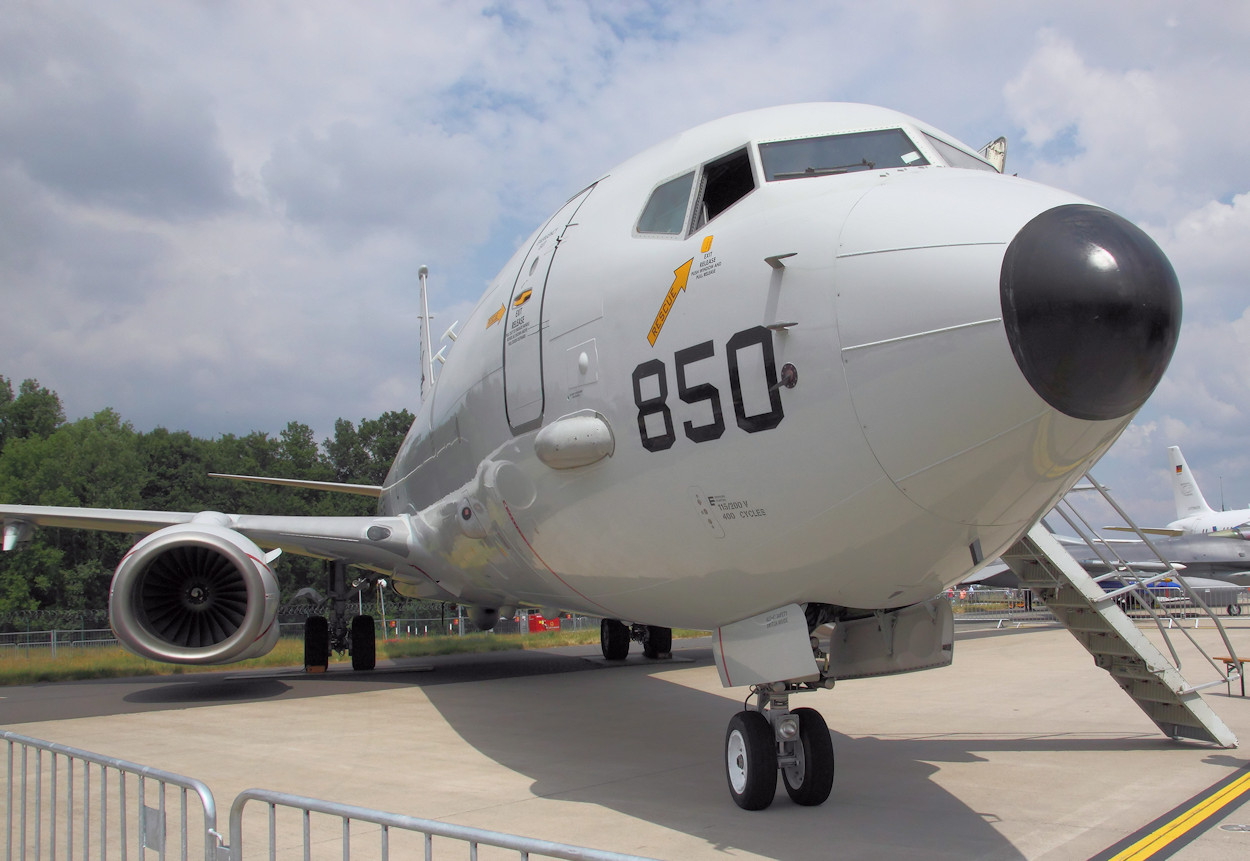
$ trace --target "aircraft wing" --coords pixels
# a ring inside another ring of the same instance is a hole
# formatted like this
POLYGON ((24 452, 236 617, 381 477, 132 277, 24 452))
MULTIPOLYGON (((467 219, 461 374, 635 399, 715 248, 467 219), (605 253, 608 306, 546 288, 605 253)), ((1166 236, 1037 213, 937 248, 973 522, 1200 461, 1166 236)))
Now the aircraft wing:
POLYGON ((138 534, 150 533, 167 526, 189 522, 197 515, 190 513, 132 510, 16 505, 0 505, 0 519, 4 525, 4 550, 11 550, 23 533, 22 527, 48 526, 138 534))
POLYGON ((232 530, 248 538, 260 547, 323 559, 338 559, 387 571, 408 555, 412 530, 406 518, 373 516, 287 516, 181 512, 16 505, 0 505, 0 519, 3 523, 4 550, 11 550, 27 538, 34 527, 61 527, 135 534, 150 534, 172 526, 187 524, 232 530))
POLYGON ((1170 537, 1177 537, 1185 534, 1184 530, 1162 527, 1141 527, 1136 531, 1132 527, 1120 526, 1104 526, 1103 529, 1109 531, 1135 532, 1139 531, 1146 534, 1170 537))
POLYGON ((381 486, 282 478, 214 473, 209 473, 209 477, 264 484, 367 496, 375 498, 379 498, 383 490, 381 486))
POLYGON ((1113 571, 1156 572, 1165 572, 1174 571, 1183 572, 1187 566, 1182 563, 1166 563, 1159 561, 1146 561, 1121 563, 1115 560, 1110 563, 1097 559, 1077 560, 1088 571, 1113 571))

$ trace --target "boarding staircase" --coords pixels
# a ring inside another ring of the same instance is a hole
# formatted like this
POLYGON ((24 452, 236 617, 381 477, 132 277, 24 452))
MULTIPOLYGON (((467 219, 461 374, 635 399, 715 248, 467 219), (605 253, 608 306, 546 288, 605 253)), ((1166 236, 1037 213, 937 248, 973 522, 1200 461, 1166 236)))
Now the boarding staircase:
MULTIPOLYGON (((1235 652, 1220 621, 1116 503, 1107 490, 1087 475, 1089 482, 1162 561, 1166 574, 1136 569, 1121 560, 1113 560, 1112 574, 1091 577, 1042 523, 1036 524, 1001 556, 1014 573, 1094 657, 1096 665, 1105 670, 1167 736, 1208 742, 1228 749, 1237 746, 1236 737, 1200 696, 1200 690, 1239 679, 1235 652), (1171 618, 1153 608, 1148 586, 1165 576, 1179 582, 1199 612, 1204 611, 1215 624, 1234 663, 1221 668, 1188 631, 1186 624, 1173 627, 1171 618), (1180 673, 1180 660, 1170 637, 1175 630, 1184 634, 1221 677, 1216 681, 1191 686, 1180 673), (1172 656, 1171 663, 1123 609, 1130 606, 1142 608, 1157 627, 1172 656), (1108 591, 1100 583, 1112 577, 1119 586, 1108 591)), ((1062 503, 1055 511, 1101 556, 1114 552, 1069 504, 1062 503)))

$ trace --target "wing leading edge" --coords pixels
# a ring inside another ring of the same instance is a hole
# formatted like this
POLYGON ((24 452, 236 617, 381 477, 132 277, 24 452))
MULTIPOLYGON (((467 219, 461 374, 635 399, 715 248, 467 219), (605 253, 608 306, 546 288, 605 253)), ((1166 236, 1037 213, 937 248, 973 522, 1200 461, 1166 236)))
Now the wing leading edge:
POLYGON ((317 558, 341 560, 386 572, 407 558, 413 543, 411 526, 407 518, 376 516, 285 516, 226 514, 218 512, 184 512, 14 505, 0 505, 0 518, 4 525, 4 550, 13 550, 26 539, 35 527, 61 527, 144 535, 180 524, 195 524, 232 530, 245 536, 261 547, 317 558))

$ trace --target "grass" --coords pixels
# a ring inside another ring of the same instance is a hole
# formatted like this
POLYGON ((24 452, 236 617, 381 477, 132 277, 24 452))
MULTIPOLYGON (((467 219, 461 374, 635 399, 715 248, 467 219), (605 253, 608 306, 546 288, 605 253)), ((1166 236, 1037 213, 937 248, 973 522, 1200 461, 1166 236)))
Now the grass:
MULTIPOLYGON (((74 680, 120 678, 154 675, 179 675, 218 671, 224 666, 192 666, 164 664, 138 657, 117 646, 101 647, 61 647, 54 656, 48 648, 17 648, 0 653, 0 686, 5 686, 74 680)), ((591 628, 573 631, 553 631, 523 635, 478 633, 461 636, 438 636, 405 638, 378 643, 379 657, 389 659, 596 644, 599 639, 599 630, 591 628)), ((278 667, 302 667, 304 658, 302 640, 298 638, 281 639, 269 655, 229 665, 231 669, 278 667)), ((673 638, 702 637, 707 632, 676 629, 673 638)), ((331 665, 350 663, 348 655, 331 655, 331 665)))

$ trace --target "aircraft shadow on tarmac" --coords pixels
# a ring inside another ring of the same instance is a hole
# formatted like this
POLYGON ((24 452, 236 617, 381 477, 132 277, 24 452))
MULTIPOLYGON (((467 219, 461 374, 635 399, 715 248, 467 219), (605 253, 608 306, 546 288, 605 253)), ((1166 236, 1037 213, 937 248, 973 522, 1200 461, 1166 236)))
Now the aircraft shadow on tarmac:
POLYGON ((277 679, 240 679, 214 677, 154 685, 137 690, 124 696, 123 701, 136 705, 157 706, 217 705, 225 703, 247 702, 278 698, 290 691, 292 687, 277 679))
MULTIPOLYGON (((180 707, 345 693, 354 690, 418 686, 451 727, 471 746, 503 767, 531 778, 533 795, 595 805, 699 839, 718 851, 733 849, 771 857, 826 859, 835 850, 844 856, 1024 858, 992 825, 1000 818, 993 810, 975 811, 932 779, 940 763, 980 763, 988 752, 1109 752, 1159 749, 1173 744, 1154 734, 1107 737, 1061 734, 1020 737, 1004 732, 926 738, 852 737, 833 732, 838 771, 831 799, 819 808, 802 808, 790 802, 779 784, 777 801, 769 810, 748 814, 732 804, 725 786, 722 746, 727 719, 741 707, 736 701, 666 680, 667 671, 711 664, 710 650, 684 650, 682 662, 660 663, 633 660, 614 666, 582 657, 507 653, 434 659, 431 664, 400 664, 375 673, 332 672, 318 677, 291 673, 220 676, 151 685, 125 695, 126 703, 143 708, 180 707)), ((820 703, 832 727, 837 727, 835 700, 820 703)), ((1215 752, 1204 761, 1219 766, 1229 756, 1215 752)))
POLYGON ((1087 737, 890 739, 833 734, 838 773, 831 799, 819 808, 802 808, 790 802, 780 784, 776 803, 764 812, 746 813, 733 805, 725 786, 722 745, 727 719, 741 707, 729 700, 656 677, 667 668, 651 665, 622 671, 583 673, 534 685, 526 680, 425 688, 428 699, 465 741, 494 761, 532 779, 534 795, 598 805, 706 841, 719 850, 734 849, 771 857, 827 859, 833 851, 846 856, 1023 858, 991 825, 998 818, 993 811, 975 811, 929 778, 939 769, 930 763, 984 761, 975 751, 1010 750, 1035 751, 1125 750, 1159 747, 1164 741, 1153 737, 1093 739, 1087 737))

